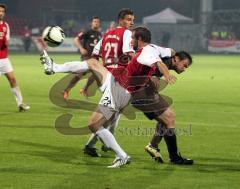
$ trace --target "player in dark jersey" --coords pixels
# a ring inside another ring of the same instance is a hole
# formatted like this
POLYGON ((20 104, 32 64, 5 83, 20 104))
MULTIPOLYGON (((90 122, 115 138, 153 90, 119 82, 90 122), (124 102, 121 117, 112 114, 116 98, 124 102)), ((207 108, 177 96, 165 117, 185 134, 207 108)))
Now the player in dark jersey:
MULTIPOLYGON (((153 137, 150 143, 145 147, 145 151, 149 153, 155 161, 163 163, 163 161, 158 145, 161 141, 163 137, 167 145, 168 150, 169 154, 170 162, 174 164, 190 165, 193 164, 193 160, 182 157, 178 152, 177 143, 174 124, 170 127, 167 126, 166 121, 161 120, 161 115, 167 111, 168 122, 174 122, 175 118, 173 110, 169 108, 170 106, 168 102, 158 93, 158 87, 161 86, 159 78, 164 75, 158 71, 157 71, 152 75, 156 76, 151 78, 151 82, 149 83, 149 87, 145 90, 141 91, 141 93, 137 95, 135 99, 133 99, 133 106, 143 111, 145 115, 148 119, 153 120, 153 119, 157 120, 156 128, 156 132, 153 137), (150 102, 149 107, 147 102, 150 102)), ((176 53, 173 57, 168 57, 162 58, 162 60, 169 70, 173 70, 179 74, 185 71, 192 63, 191 55, 184 51, 181 51, 176 53)))
MULTIPOLYGON (((95 15, 92 19, 91 25, 91 29, 85 32, 80 32, 76 38, 75 36, 74 42, 75 44, 78 48, 80 52, 82 61, 83 60, 86 60, 90 58, 91 58, 92 53, 95 46, 99 41, 101 38, 101 32, 99 31, 100 27, 100 18, 96 16, 95 15)), ((68 86, 65 88, 64 93, 64 98, 67 99, 69 95, 69 92, 76 84, 81 78, 83 74, 79 74, 74 77, 73 78, 70 82, 68 86)))

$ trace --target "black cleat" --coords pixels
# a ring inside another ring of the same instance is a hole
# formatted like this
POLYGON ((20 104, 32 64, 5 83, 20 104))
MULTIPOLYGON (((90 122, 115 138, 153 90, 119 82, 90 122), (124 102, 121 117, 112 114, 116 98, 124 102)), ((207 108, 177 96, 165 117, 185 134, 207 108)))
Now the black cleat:
POLYGON ((89 147, 87 144, 83 150, 85 155, 86 154, 92 157, 101 157, 101 155, 97 153, 97 149, 95 148, 89 147))
POLYGON ((179 154, 178 156, 170 160, 170 161, 172 164, 183 165, 191 165, 195 162, 191 159, 188 159, 183 157, 179 154))

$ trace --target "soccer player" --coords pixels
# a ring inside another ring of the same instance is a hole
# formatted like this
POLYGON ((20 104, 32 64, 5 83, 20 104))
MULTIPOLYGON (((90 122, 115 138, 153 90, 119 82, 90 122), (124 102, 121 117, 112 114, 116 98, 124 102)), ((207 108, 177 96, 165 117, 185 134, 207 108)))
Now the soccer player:
MULTIPOLYGON (((80 52, 81 56, 81 60, 86 60, 90 58, 91 58, 92 53, 95 46, 99 41, 101 39, 100 24, 100 18, 96 16, 95 15, 92 19, 91 25, 91 29, 85 32, 80 32, 77 37, 74 38, 74 42, 75 44, 78 48, 80 52)), ((82 74, 80 74, 73 77, 69 84, 64 91, 64 98, 67 99, 68 99, 69 93, 70 91, 82 77, 82 74)), ((82 91, 80 92, 84 94, 84 91, 82 91)))
MULTIPOLYGON (((106 33, 105 33, 103 37, 95 47, 93 51, 93 57, 102 57, 103 65, 111 72, 113 69, 121 67, 126 67, 134 53, 133 46, 132 48, 131 42, 132 38, 131 37, 132 33, 129 29, 133 26, 134 22, 134 14, 132 10, 128 9, 121 9, 118 14, 118 26, 115 28, 113 28, 106 33)), ((89 155, 93 157, 99 157, 100 155, 96 150, 95 145, 97 141, 97 135, 92 134, 89 139, 84 148, 84 153, 89 155)), ((113 134, 120 118, 120 114, 115 114, 115 117, 104 127, 108 127, 113 134)), ((93 80, 88 81, 86 85, 82 90, 87 94, 87 90, 89 86, 93 80)), ((103 145, 102 148, 103 151, 108 151, 107 147, 103 145)))
MULTIPOLYGON (((163 76, 160 72, 157 71, 151 81, 154 81, 149 84, 150 87, 142 91, 141 90, 141 94, 137 94, 133 100, 133 106, 143 111, 145 115, 148 119, 157 121, 156 128, 156 132, 153 137, 149 145, 145 146, 145 151, 149 153, 153 158, 155 160, 159 162, 163 163, 163 161, 158 145, 164 137, 168 150, 169 154, 170 162, 174 164, 189 165, 193 164, 193 160, 182 157, 178 152, 177 141, 175 131, 175 120, 174 111, 168 106, 170 106, 158 93, 157 86, 161 86, 159 78, 163 76), (148 106, 146 102, 146 99, 152 100, 148 106), (165 114, 167 119, 163 119, 161 115, 165 114), (140 102, 145 99, 145 105, 141 105, 144 104, 140 102), (134 104, 134 101, 139 103, 134 104)), ((173 70, 179 74, 185 71, 192 63, 192 57, 186 51, 181 51, 176 53, 173 57, 168 57, 162 58, 163 62, 167 66, 169 70, 173 70)))
MULTIPOLYGON (((70 62, 60 65, 53 63, 52 59, 48 56, 46 52, 42 55, 41 60, 44 65, 45 73, 51 74, 56 73, 81 73, 90 70, 96 78, 100 88, 103 93, 102 97, 96 110, 91 117, 88 125, 90 130, 97 135, 104 144, 115 152, 116 158, 110 168, 121 167, 129 162, 129 157, 118 144, 111 132, 103 126, 107 121, 114 117, 115 114, 121 112, 128 104, 131 99, 132 94, 138 91, 141 91, 149 80, 156 68, 161 72, 169 83, 174 83, 176 79, 175 76, 171 75, 168 70, 159 57, 159 52, 155 47, 149 44, 151 41, 151 32, 146 28, 142 27, 138 27, 133 30, 132 38, 132 42, 131 42, 138 51, 126 68, 122 67, 114 69, 110 72, 95 59, 90 59, 83 62, 70 62), (138 78, 144 76, 146 77, 138 81, 138 85, 132 85, 138 78)), ((165 113, 162 118, 167 120, 165 113)))
POLYGON ((17 84, 15 76, 13 72, 13 68, 9 59, 8 58, 8 48, 10 37, 10 30, 9 26, 4 20, 4 19, 7 9, 6 5, 2 4, 0 4, 0 76, 3 75, 5 75, 8 80, 11 87, 11 90, 16 100, 19 111, 25 111, 31 108, 27 105, 23 103, 23 100, 22 95, 20 89, 17 84))

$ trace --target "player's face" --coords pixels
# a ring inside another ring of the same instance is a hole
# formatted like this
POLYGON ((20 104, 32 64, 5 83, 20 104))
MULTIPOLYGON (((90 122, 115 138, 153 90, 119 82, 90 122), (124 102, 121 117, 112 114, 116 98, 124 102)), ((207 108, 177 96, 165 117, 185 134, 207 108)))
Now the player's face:
POLYGON ((189 60, 188 59, 180 60, 179 57, 175 57, 174 59, 174 63, 175 71, 179 74, 185 71, 189 66, 189 60))
POLYGON ((137 50, 138 48, 138 41, 135 37, 135 33, 133 30, 132 34, 131 38, 132 37, 131 45, 132 45, 134 50, 137 50))
POLYGON ((134 23, 134 16, 132 15, 125 15, 124 19, 121 19, 119 20, 119 24, 120 26, 125 28, 128 29, 132 27, 133 27, 134 23))
POLYGON ((0 20, 4 20, 3 19, 5 15, 5 9, 1 7, 0 8, 0 20))
POLYGON ((100 19, 93 19, 92 22, 92 29, 96 30, 99 29, 100 25, 100 19))

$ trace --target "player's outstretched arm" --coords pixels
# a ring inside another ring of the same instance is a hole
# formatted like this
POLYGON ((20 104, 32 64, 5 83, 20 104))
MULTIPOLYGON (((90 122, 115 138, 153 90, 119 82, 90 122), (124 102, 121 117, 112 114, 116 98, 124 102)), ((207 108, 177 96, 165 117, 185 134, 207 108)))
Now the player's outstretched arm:
POLYGON ((161 62, 157 62, 157 67, 159 70, 163 75, 166 80, 169 84, 174 84, 176 81, 176 77, 173 75, 171 75, 169 70, 165 64, 161 62))

